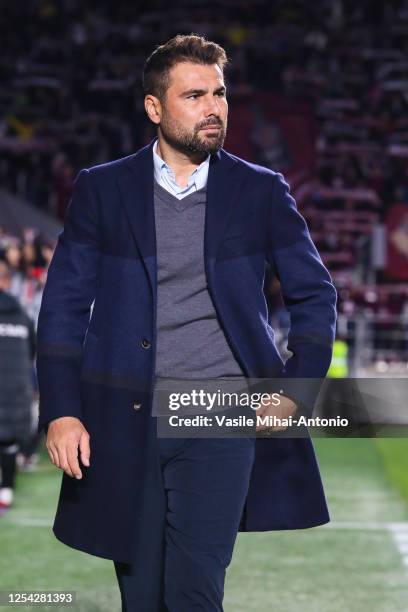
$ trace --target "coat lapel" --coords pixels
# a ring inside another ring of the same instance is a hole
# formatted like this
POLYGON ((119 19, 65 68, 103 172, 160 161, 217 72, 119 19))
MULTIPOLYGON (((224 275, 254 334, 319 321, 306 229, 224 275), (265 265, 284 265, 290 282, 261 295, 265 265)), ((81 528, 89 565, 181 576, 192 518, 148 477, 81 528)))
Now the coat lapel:
MULTIPOLYGON (((126 159, 125 168, 118 180, 123 203, 133 236, 140 254, 145 264, 154 297, 156 296, 157 278, 156 245, 156 238, 154 208, 154 195, 153 186, 154 182, 153 149, 154 139, 146 146, 133 155, 126 159)), ((204 256, 207 274, 211 282, 217 253, 228 224, 229 217, 233 211, 233 207, 239 193, 242 180, 237 174, 238 165, 235 159, 222 149, 211 156, 207 185, 207 200, 205 216, 204 241, 204 256)))
POLYGON ((118 180, 123 204, 137 248, 145 265, 154 298, 156 297, 157 277, 156 252, 156 238, 154 208, 154 178, 153 155, 152 151, 154 140, 134 155, 126 159, 126 165, 118 180))
POLYGON ((242 181, 242 176, 238 172, 238 165, 235 159, 222 149, 215 154, 211 156, 207 185, 207 198, 205 218, 204 245, 204 255, 206 267, 206 271, 210 282, 212 279, 212 275, 217 253, 221 245, 223 237, 227 229, 229 219, 233 212, 234 205, 240 192, 242 181))

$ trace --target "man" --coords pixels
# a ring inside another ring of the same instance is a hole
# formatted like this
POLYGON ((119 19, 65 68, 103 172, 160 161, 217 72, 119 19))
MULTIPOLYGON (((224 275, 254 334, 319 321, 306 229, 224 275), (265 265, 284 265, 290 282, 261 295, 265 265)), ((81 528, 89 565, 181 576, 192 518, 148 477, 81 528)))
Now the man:
MULTIPOLYGON (((158 378, 277 378, 285 381, 324 377, 330 362, 334 331, 336 292, 281 174, 243 161, 222 149, 227 127, 227 105, 223 71, 227 60, 223 48, 198 36, 177 36, 156 49, 147 60, 144 70, 145 109, 159 136, 136 154, 80 172, 49 271, 39 318, 38 372, 40 391, 40 426, 47 429, 47 447, 52 463, 64 470, 54 533, 64 544, 114 561, 124 610, 185 612, 222 610, 225 571, 230 561, 237 531, 304 528, 328 522, 329 518, 311 438, 257 439, 251 437, 172 439, 158 436, 152 409, 153 389, 158 378), (274 345, 263 290, 265 265, 274 266, 292 322, 288 347, 294 354, 284 365, 274 345)), ((300 403, 279 389, 281 416, 291 416, 300 403)), ((272 403, 266 403, 261 414, 273 413, 272 403)))
POLYGON ((0 418, 0 517, 13 506, 16 474, 16 457, 19 445, 31 433, 32 423, 31 409, 33 396, 32 373, 32 365, 35 353, 35 338, 34 325, 17 300, 10 292, 11 280, 11 271, 6 261, 0 261, 0 418))

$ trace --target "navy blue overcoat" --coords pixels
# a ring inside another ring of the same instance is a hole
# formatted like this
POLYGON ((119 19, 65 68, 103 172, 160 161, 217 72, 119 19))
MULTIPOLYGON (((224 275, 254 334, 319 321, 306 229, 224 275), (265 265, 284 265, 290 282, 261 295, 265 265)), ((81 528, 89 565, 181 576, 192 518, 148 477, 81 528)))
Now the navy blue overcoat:
MULTIPOLYGON (((39 316, 37 365, 40 393, 39 431, 51 420, 65 415, 79 417, 90 434, 91 462, 80 481, 63 474, 54 528, 54 535, 67 545, 97 556, 132 563, 139 533, 145 479, 152 456, 154 418, 150 415, 155 366, 156 254, 153 190, 153 141, 131 156, 79 171, 48 275, 39 316)), ((282 174, 245 161, 221 149, 210 158, 205 225, 204 254, 208 288, 231 349, 248 377, 323 378, 331 361, 336 315, 336 292, 282 174), (293 354, 284 364, 275 346, 263 286, 266 265, 270 265, 280 281, 285 303, 290 312, 291 324, 288 347, 293 354)), ((240 530, 257 531, 306 528, 330 521, 315 453, 310 436, 291 438, 257 439, 255 460, 240 530)))

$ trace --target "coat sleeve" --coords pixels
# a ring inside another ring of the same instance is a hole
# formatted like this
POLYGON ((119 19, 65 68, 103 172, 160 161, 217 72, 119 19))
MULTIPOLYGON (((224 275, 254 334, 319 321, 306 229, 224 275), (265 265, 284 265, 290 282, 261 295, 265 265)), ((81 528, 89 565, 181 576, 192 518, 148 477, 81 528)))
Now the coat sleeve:
POLYGON ((97 287, 100 255, 100 243, 97 206, 91 187, 91 174, 85 169, 79 172, 75 179, 73 193, 65 215, 64 227, 58 238, 57 245, 48 272, 39 315, 37 334, 37 372, 40 398, 38 432, 43 428, 47 430, 49 421, 64 416, 82 417, 80 394, 80 369, 83 343, 89 322, 91 307, 97 287))
POLYGON ((270 210, 267 258, 280 282, 283 300, 290 315, 290 328, 287 347, 293 354, 286 362, 282 374, 282 385, 284 393, 293 399, 306 414, 311 414, 319 390, 330 364, 335 334, 337 294, 329 273, 324 265, 312 240, 305 220, 298 210, 288 184, 281 173, 275 173, 270 210))

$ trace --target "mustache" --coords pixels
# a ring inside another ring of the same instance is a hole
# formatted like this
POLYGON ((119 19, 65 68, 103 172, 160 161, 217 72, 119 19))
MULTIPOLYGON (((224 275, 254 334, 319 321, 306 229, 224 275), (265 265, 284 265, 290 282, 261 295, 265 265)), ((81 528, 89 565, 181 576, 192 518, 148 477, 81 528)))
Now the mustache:
POLYGON ((200 125, 199 125, 197 129, 199 130, 204 128, 207 127, 214 126, 221 127, 223 126, 223 122, 219 120, 213 120, 200 125))

